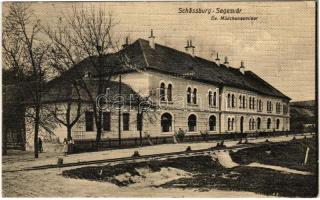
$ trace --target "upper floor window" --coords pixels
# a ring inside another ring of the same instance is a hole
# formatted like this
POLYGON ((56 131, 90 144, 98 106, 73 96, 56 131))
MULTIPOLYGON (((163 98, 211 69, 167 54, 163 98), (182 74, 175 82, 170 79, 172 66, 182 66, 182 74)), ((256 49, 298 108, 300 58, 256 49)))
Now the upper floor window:
POLYGON ((255 109, 255 98, 253 97, 249 97, 249 109, 255 109))
POLYGON ((281 113, 281 103, 277 102, 279 103, 276 103, 276 113, 279 114, 281 113))
POLYGON ((227 107, 230 107, 231 105, 231 95, 229 93, 227 96, 227 107))
POLYGON ((257 108, 260 113, 262 110, 262 102, 260 98, 258 101, 257 99, 257 107, 259 108, 257 108))
POLYGON ((236 104, 235 100, 235 96, 236 95, 232 94, 232 100, 231 98, 232 103, 232 107, 235 107, 235 102, 236 104))
POLYGON ((216 107, 217 105, 217 92, 214 92, 213 95, 213 106, 216 107))
POLYGON ((192 93, 191 90, 190 86, 187 90, 187 103, 191 103, 191 95, 192 93))
POLYGON ((172 84, 168 84, 167 93, 167 99, 168 101, 172 101, 172 84))
POLYGON ((212 106, 213 95, 211 91, 210 90, 208 96, 209 106, 212 106))
POLYGON ((246 108, 247 106, 247 104, 245 96, 241 97, 243 98, 242 103, 242 105, 243 103, 242 108, 246 108))
POLYGON ((160 85, 160 99, 161 101, 165 101, 165 83, 162 82, 160 85))
POLYGON ((197 90, 198 89, 194 88, 193 93, 193 103, 196 104, 197 104, 197 90))
POLYGON ((273 108, 273 105, 271 101, 267 101, 267 112, 270 112, 268 113, 272 112, 273 108))
POLYGON ((255 98, 253 98, 252 103, 252 109, 255 109, 255 98))
POLYGON ((212 93, 212 91, 209 91, 208 102, 209 100, 209 106, 212 107, 210 106, 216 107, 217 105, 217 98, 216 100, 217 96, 217 93, 215 92, 212 93))
POLYGON ((239 108, 242 108, 242 95, 240 95, 239 98, 239 108))
POLYGON ((284 104, 283 107, 283 114, 286 114, 284 115, 288 114, 288 105, 284 104))

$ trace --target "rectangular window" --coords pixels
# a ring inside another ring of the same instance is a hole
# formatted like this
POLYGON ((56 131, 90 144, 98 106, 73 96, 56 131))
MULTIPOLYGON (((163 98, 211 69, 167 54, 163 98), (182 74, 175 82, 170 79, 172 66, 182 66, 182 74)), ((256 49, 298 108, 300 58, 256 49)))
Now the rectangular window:
POLYGON ((142 126, 143 122, 142 119, 142 115, 138 113, 137 114, 137 129, 138 131, 142 130, 142 126))
POLYGON ((122 118, 123 116, 123 129, 124 131, 128 131, 129 129, 129 121, 130 123, 129 118, 129 113, 123 113, 122 118))
POLYGON ((110 112, 103 112, 103 130, 106 131, 110 131, 111 129, 111 117, 110 112))
POLYGON ((85 112, 85 128, 87 132, 89 131, 93 131, 94 118, 93 117, 93 112, 85 112))

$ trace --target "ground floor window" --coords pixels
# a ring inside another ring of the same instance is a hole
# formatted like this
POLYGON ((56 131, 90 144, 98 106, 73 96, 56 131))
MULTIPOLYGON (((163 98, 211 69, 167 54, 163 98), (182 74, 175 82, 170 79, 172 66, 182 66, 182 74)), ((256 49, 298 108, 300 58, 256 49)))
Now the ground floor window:
POLYGON ((250 120, 249 118, 249 130, 254 130, 255 128, 255 121, 252 117, 250 120))
POLYGON ((211 117, 210 115, 209 122, 209 130, 211 131, 215 131, 216 129, 216 118, 213 114, 211 117))
POLYGON ((85 130, 88 131, 93 131, 94 120, 93 113, 94 112, 85 112, 85 130))
POLYGON ((161 131, 164 132, 171 132, 172 130, 172 118, 171 114, 167 113, 164 113, 161 117, 161 131))
POLYGON ((228 118, 228 131, 232 131, 234 128, 234 118, 228 118))
POLYGON ((130 122, 129 115, 130 117, 129 113, 123 113, 123 130, 125 131, 129 131, 129 124, 130 122))
POLYGON ((267 129, 271 129, 271 119, 269 117, 267 120, 267 129))
POLYGON ((191 114, 188 118, 188 128, 189 132, 192 132, 196 131, 197 119, 197 117, 193 114, 191 114))
POLYGON ((137 129, 138 131, 142 130, 143 125, 141 124, 143 124, 142 115, 141 113, 137 113, 137 129))
POLYGON ((261 124, 260 126, 261 123, 261 119, 259 118, 257 118, 257 128, 259 131, 261 124))
POLYGON ((110 131, 111 129, 111 117, 110 112, 103 112, 103 130, 106 131, 110 131))
POLYGON ((280 121, 281 120, 277 119, 276 124, 276 129, 279 129, 280 127, 280 121))

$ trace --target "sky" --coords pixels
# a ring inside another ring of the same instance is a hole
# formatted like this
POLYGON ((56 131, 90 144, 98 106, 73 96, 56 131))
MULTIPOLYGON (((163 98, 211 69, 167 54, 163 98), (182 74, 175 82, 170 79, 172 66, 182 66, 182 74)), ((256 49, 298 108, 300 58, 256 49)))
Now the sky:
MULTIPOLYGON (((131 43, 140 38, 148 39, 150 33, 150 29, 154 29, 155 42, 164 45, 183 51, 187 40, 192 39, 196 55, 208 59, 212 59, 212 54, 218 52, 221 60, 227 55, 231 67, 239 67, 242 59, 247 70, 251 70, 289 97, 294 101, 315 99, 315 47, 315 3, 311 1, 273 2, 267 2, 105 2, 101 3, 95 2, 66 2, 39 2, 31 4, 35 13, 42 23, 51 25, 55 23, 58 17, 70 12, 72 6, 102 8, 107 12, 111 12, 119 23, 114 31, 119 38, 123 38, 128 35, 131 43), (241 9, 240 13, 233 14, 209 13, 179 13, 179 8, 210 9, 241 9), (246 16, 259 17, 254 21, 210 20, 213 15, 219 18, 223 16, 248 17, 246 16)), ((5 13, 6 3, 3 7, 5 13)))

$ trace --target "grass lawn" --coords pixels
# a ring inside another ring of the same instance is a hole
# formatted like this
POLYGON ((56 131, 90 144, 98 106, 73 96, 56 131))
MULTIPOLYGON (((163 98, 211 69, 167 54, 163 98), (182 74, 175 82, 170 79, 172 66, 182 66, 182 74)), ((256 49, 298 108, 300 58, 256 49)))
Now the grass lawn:
POLYGON ((318 165, 318 160, 316 138, 309 138, 307 139, 302 139, 294 141, 275 143, 266 144, 259 146, 251 148, 244 149, 230 154, 233 160, 234 161, 240 164, 248 164, 252 162, 256 162, 264 164, 275 165, 310 172, 317 173, 318 165), (304 162, 307 147, 310 148, 309 152, 308 161, 306 165, 303 164, 304 162))
MULTIPOLYGON (((268 169, 248 167, 243 165, 230 169, 224 168, 214 161, 208 156, 183 157, 164 160, 157 160, 146 162, 119 164, 112 166, 86 167, 63 171, 63 176, 93 180, 111 182, 119 186, 126 186, 132 184, 131 182, 120 182, 112 177, 126 172, 134 176, 139 174, 135 168, 146 167, 150 168, 154 172, 159 171, 163 167, 171 167, 184 170, 193 174, 193 176, 188 178, 182 178, 165 183, 159 187, 169 188, 176 187, 174 188, 196 189, 203 191, 214 189, 253 192, 266 195, 273 195, 287 197, 315 197, 318 191, 317 182, 317 174, 305 176, 306 175, 288 174, 268 169)), ((246 164, 252 162, 257 162, 288 167, 303 170, 308 170, 314 172, 317 164, 316 149, 316 144, 315 139, 307 139, 309 140, 274 144, 269 144, 239 151, 231 154, 233 158, 237 163, 246 164), (310 163, 306 166, 301 166, 301 162, 304 150, 306 144, 311 148, 310 153, 310 163), (264 155, 271 148, 271 158, 264 155)))

